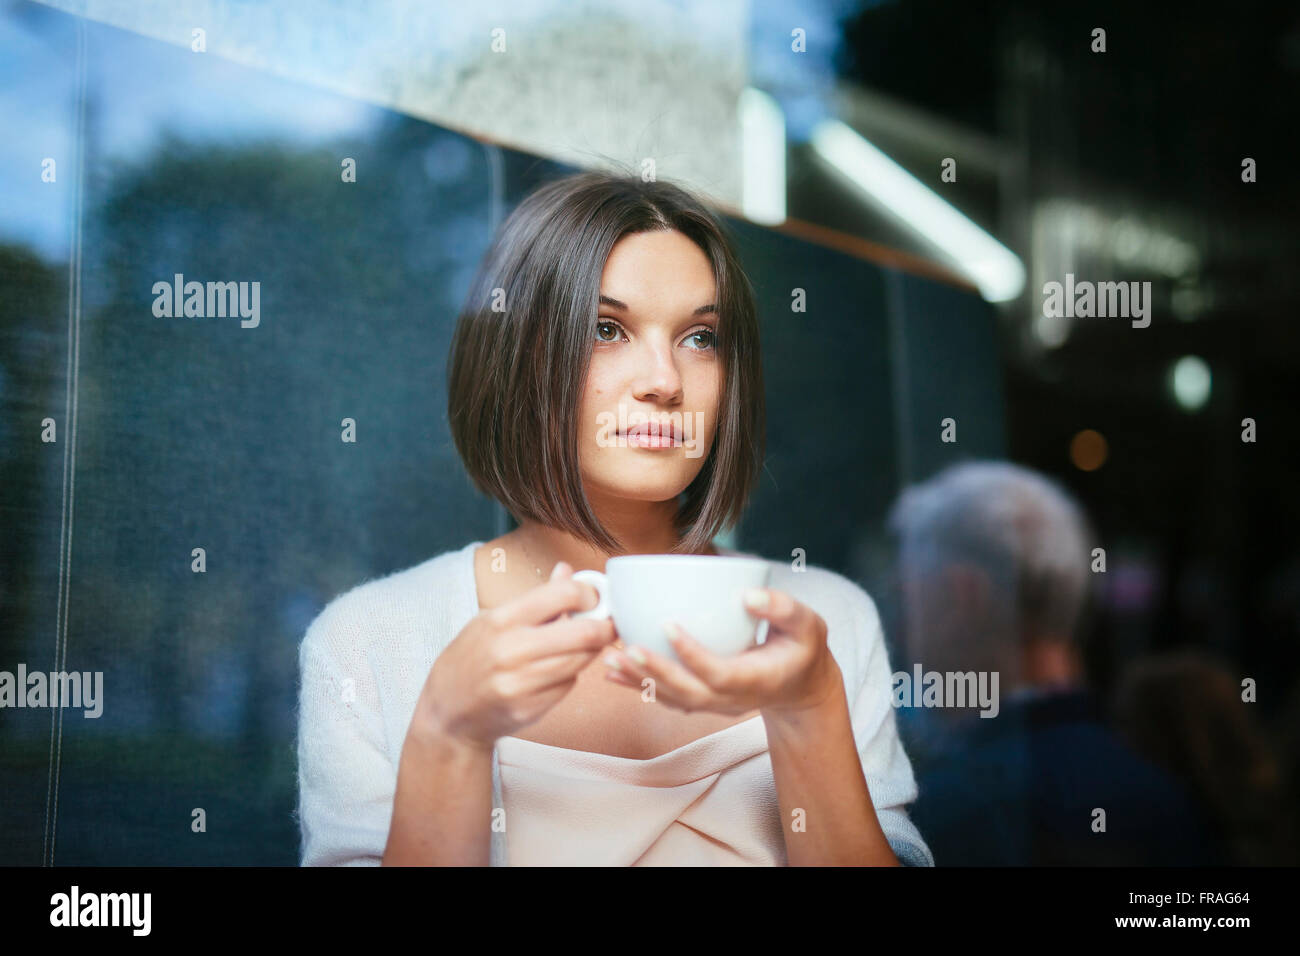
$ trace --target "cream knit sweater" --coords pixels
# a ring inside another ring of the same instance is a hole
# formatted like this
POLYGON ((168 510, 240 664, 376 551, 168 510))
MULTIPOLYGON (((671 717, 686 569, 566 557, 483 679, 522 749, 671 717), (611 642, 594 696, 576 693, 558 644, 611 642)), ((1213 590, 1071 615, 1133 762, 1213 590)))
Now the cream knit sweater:
MULTIPOLYGON (((386 844, 401 748, 420 692, 437 655, 478 611, 473 564, 477 541, 394 574, 361 584, 330 602, 309 627, 300 648, 298 820, 302 837, 302 865, 379 865, 386 844)), ((813 565, 796 572, 788 564, 772 561, 771 588, 785 591, 811 607, 827 621, 830 649, 844 677, 862 767, 884 833, 901 863, 933 866, 931 853, 905 811, 918 794, 912 770, 897 733, 890 692, 891 670, 875 605, 862 589, 837 573, 813 565)), ((732 823, 777 835, 765 853, 749 853, 750 859, 784 861, 779 820, 766 820, 774 804, 774 783, 767 763, 765 796, 744 785, 735 790, 748 805, 735 807, 732 823)), ((741 757, 765 750, 760 718, 717 734, 703 749, 750 748, 741 757)), ((588 764, 604 761, 628 771, 613 776, 626 780, 641 762, 518 742, 588 764)), ((491 833, 491 865, 509 864, 508 832, 491 833)), ((674 845, 690 849, 680 834, 695 832, 693 823, 673 839, 660 841, 656 863, 675 859, 674 845)), ((503 808, 499 745, 492 754, 493 806, 503 808)), ((584 863, 632 863, 633 855, 583 859, 584 863)), ((540 862, 536 831, 546 832, 544 823, 534 827, 531 862, 540 862)), ((670 763, 701 742, 655 760, 670 763)), ((567 861, 557 844, 556 862, 567 861)))

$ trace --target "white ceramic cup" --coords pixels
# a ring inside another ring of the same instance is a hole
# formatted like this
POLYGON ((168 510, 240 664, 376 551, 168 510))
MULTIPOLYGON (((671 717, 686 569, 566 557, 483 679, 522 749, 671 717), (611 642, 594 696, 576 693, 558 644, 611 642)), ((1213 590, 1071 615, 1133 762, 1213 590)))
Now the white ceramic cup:
POLYGON ((750 615, 743 602, 745 588, 766 588, 771 574, 768 561, 727 555, 622 555, 607 560, 605 573, 588 569, 576 572, 573 577, 594 587, 601 597, 595 608, 572 616, 579 618, 612 617, 624 647, 640 646, 671 659, 677 659, 664 626, 669 622, 677 623, 690 636, 718 655, 733 655, 766 639, 768 621, 750 615))

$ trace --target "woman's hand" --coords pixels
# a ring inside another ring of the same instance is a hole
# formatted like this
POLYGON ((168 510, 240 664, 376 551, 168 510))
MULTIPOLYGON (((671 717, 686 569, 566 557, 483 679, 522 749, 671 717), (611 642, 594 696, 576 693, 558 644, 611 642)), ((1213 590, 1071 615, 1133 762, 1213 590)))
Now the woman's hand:
POLYGON ((653 678, 655 699, 685 712, 706 711, 737 715, 756 709, 771 713, 798 711, 819 706, 842 688, 842 677, 827 644, 827 624, 817 613, 785 592, 769 589, 754 589, 745 605, 751 614, 770 622, 766 642, 729 657, 716 655, 679 629, 669 638, 684 665, 635 645, 606 655, 606 660, 616 660, 620 668, 607 670, 607 678, 639 689, 645 677, 653 678))
POLYGON ((611 620, 572 619, 562 615, 595 607, 599 595, 589 585, 572 580, 572 568, 563 561, 554 567, 549 581, 534 588, 514 600, 476 615, 435 660, 416 705, 412 728, 432 738, 450 739, 476 749, 491 750, 496 740, 536 721, 571 690, 579 673, 616 637, 611 620))

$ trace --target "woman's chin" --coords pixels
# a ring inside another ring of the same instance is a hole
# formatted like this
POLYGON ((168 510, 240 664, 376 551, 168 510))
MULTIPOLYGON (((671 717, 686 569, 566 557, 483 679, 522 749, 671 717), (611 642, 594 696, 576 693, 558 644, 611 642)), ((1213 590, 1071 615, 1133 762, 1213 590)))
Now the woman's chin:
POLYGON ((647 481, 645 474, 631 475, 620 481, 617 476, 603 477, 594 483, 588 482, 589 489, 598 492, 601 497, 655 503, 669 501, 675 501, 690 484, 690 478, 673 481, 647 481))

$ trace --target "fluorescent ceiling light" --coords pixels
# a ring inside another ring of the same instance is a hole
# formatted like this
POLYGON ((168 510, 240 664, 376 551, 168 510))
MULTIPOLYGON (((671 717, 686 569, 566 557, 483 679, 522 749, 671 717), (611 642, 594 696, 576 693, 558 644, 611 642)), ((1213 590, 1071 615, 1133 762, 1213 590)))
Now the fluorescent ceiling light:
POLYGON ((1000 302, 1015 299, 1024 289, 1026 277, 1024 265, 1016 255, 847 125, 838 120, 824 120, 813 129, 811 143, 818 154, 845 175, 872 200, 884 207, 953 261, 958 269, 971 279, 987 302, 1000 302))
POLYGON ((741 137, 742 175, 742 213, 752 221, 769 225, 781 224, 786 218, 786 135, 784 115, 777 101, 768 94, 748 86, 741 93, 738 106, 741 137))

